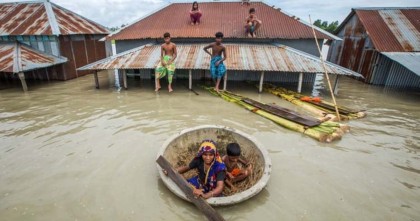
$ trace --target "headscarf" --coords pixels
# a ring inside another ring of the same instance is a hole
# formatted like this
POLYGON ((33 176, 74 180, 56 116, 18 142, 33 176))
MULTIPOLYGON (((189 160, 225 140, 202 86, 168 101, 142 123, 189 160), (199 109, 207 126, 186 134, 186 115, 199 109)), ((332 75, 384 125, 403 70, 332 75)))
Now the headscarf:
POLYGON ((196 157, 201 158, 204 153, 207 152, 213 153, 215 157, 214 160, 220 163, 222 163, 221 157, 220 156, 218 152, 216 147, 216 143, 212 140, 210 139, 206 139, 208 140, 203 140, 199 148, 199 150, 196 156, 196 157))
POLYGON ((205 152, 209 152, 214 154, 214 159, 212 163, 207 171, 205 171, 206 175, 205 177, 204 184, 206 184, 209 182, 211 188, 209 189, 212 189, 216 187, 216 175, 219 171, 223 170, 227 169, 226 168, 218 152, 216 147, 216 143, 212 140, 208 139, 209 140, 203 140, 201 144, 198 152, 196 158, 202 158, 202 156, 205 152))

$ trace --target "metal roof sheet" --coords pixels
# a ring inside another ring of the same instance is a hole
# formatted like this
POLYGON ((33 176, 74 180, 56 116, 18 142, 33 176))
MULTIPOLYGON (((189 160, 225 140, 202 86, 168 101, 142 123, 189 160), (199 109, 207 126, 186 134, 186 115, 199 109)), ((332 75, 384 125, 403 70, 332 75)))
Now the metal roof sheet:
MULTIPOLYGON (((169 32, 173 38, 214 38, 214 34, 219 31, 223 32, 225 38, 247 38, 244 27, 246 18, 251 7, 255 8, 257 17, 262 21, 262 25, 257 34, 257 38, 286 39, 314 39, 310 24, 303 21, 280 10, 270 6, 262 2, 251 2, 251 6, 241 6, 240 2, 235 2, 199 2, 199 7, 203 14, 200 24, 192 26, 190 23, 189 11, 192 3, 173 3, 143 18, 107 37, 107 39, 112 40, 144 39, 153 38, 163 38, 163 33, 169 32)), ((316 27, 317 39, 339 39, 339 38, 316 27)))
POLYGON ((51 66, 67 62, 67 58, 63 57, 58 57, 41 52, 34 49, 30 47, 20 43, 0 43, 0 72, 18 73, 51 66))
MULTIPOLYGON (((312 73, 324 72, 321 62, 319 58, 301 51, 283 45, 277 46, 266 44, 224 44, 226 48, 227 58, 225 64, 228 70, 255 71, 297 72, 312 73)), ((160 60, 161 50, 161 45, 145 45, 101 60, 79 68, 78 70, 94 70, 117 69, 154 69, 160 60)), ((205 70, 209 69, 210 63, 210 56, 202 50, 208 44, 177 44, 177 50, 178 54, 174 64, 179 69, 198 69, 205 70)), ((360 74, 329 62, 325 62, 328 73, 343 75, 349 75, 358 77, 362 77, 360 74)))
POLYGON ((375 8, 371 9, 367 8, 360 8, 358 9, 353 9, 358 16, 363 25, 364 26, 376 49, 381 52, 407 52, 420 51, 420 8, 375 8))
POLYGON ((13 3, 0 3, 0 36, 13 35, 58 35, 81 34, 108 34, 109 32, 106 28, 77 14, 47 1, 38 1, 36 2, 27 2, 21 3, 17 2, 13 3))
POLYGON ((380 54, 382 54, 386 56, 392 60, 400 64, 408 69, 417 75, 420 76, 420 52, 383 52, 380 54))

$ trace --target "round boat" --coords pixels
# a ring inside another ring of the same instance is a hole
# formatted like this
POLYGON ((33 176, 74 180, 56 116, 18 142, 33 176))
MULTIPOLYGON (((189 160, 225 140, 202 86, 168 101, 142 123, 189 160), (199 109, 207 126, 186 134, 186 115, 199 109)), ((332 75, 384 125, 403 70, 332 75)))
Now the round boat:
MULTIPOLYGON (((266 185, 270 177, 271 171, 271 160, 267 152, 262 145, 249 135, 235 129, 222 126, 210 125, 205 125, 184 130, 168 139, 163 145, 158 154, 164 156, 171 164, 175 168, 183 165, 187 165, 194 157, 202 140, 209 139, 216 141, 218 150, 221 156, 225 155, 225 148, 228 143, 235 142, 241 146, 242 156, 253 164, 253 173, 246 180, 236 183, 239 187, 237 192, 232 192, 226 186, 222 196, 209 198, 207 201, 210 205, 216 206, 231 205, 244 201, 259 193, 266 185)), ((170 178, 163 173, 159 165, 157 166, 159 174, 165 185, 176 195, 185 200, 189 201, 185 194, 181 190, 170 178)), ((191 177, 193 174, 187 173, 183 175, 187 178, 191 177)))

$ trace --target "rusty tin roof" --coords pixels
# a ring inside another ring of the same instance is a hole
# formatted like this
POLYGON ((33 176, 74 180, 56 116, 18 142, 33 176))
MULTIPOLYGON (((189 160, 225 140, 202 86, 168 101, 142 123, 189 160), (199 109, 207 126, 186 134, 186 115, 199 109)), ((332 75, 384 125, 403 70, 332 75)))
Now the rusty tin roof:
MULTIPOLYGON (((244 24, 250 8, 255 8, 257 17, 262 21, 262 25, 257 34, 257 38, 270 39, 313 39, 314 37, 312 32, 311 25, 294 16, 292 16, 277 8, 268 5, 262 2, 251 2, 251 6, 243 6, 237 1, 233 2, 199 2, 199 7, 203 14, 200 24, 192 26, 190 23, 189 11, 191 8, 192 3, 173 3, 145 17, 138 20, 117 32, 112 34, 107 37, 108 40, 123 40, 136 39, 163 38, 163 33, 169 32, 173 38, 214 38, 215 33, 219 31, 223 32, 225 38, 246 38, 244 24)), ((316 27, 317 39, 339 39, 339 38, 323 30, 316 27)))
MULTIPOLYGON (((287 46, 282 45, 278 46, 266 44, 225 44, 227 56, 225 63, 228 70, 252 71, 267 71, 286 72, 323 73, 324 71, 320 59, 314 56, 287 46)), ((154 69, 160 60, 161 50, 161 45, 145 45, 84 66, 77 70, 95 70, 118 69, 154 69)), ((177 49, 178 55, 175 61, 175 66, 179 69, 198 69, 205 70, 209 69, 210 61, 210 56, 202 50, 208 44, 178 44, 177 49)), ((360 74, 329 62, 325 62, 328 73, 343 75, 349 75, 358 77, 362 77, 360 74)))
POLYGON ((371 39, 375 48, 381 52, 411 52, 420 51, 420 10, 419 6, 414 8, 354 8, 347 18, 343 22, 338 29, 337 33, 341 30, 354 14, 356 14, 366 30, 367 33, 371 39))
POLYGON ((48 1, 42 0, 43 1, 25 2, 21 3, 17 2, 11 3, 0 3, 0 36, 15 35, 60 35, 83 34, 108 34, 109 32, 106 28, 75 13, 68 10, 48 1))
POLYGON ((36 69, 43 68, 67 62, 67 58, 63 57, 59 57, 47 54, 20 43, 0 43, 0 72, 16 73, 34 70, 36 69))

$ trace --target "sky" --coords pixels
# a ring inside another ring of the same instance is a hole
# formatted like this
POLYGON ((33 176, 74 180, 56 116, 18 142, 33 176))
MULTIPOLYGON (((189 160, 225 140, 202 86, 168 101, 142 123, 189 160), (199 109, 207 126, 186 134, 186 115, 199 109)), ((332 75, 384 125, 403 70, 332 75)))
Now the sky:
MULTIPOLYGON (((166 0, 69 0, 49 0, 52 2, 63 7, 79 14, 106 27, 118 27, 124 24, 129 24, 161 8, 170 3, 183 2, 192 2, 194 1, 166 0)), ((310 14, 312 21, 319 19, 330 22, 337 21, 342 22, 350 12, 351 8, 360 7, 420 7, 420 0, 353 0, 349 1, 331 0, 264 0, 269 6, 275 5, 276 8, 280 8, 285 12, 291 15, 294 15, 308 22, 310 14)), ((0 0, 1 3, 8 2, 18 2, 20 1, 27 2, 31 0, 0 0)))

